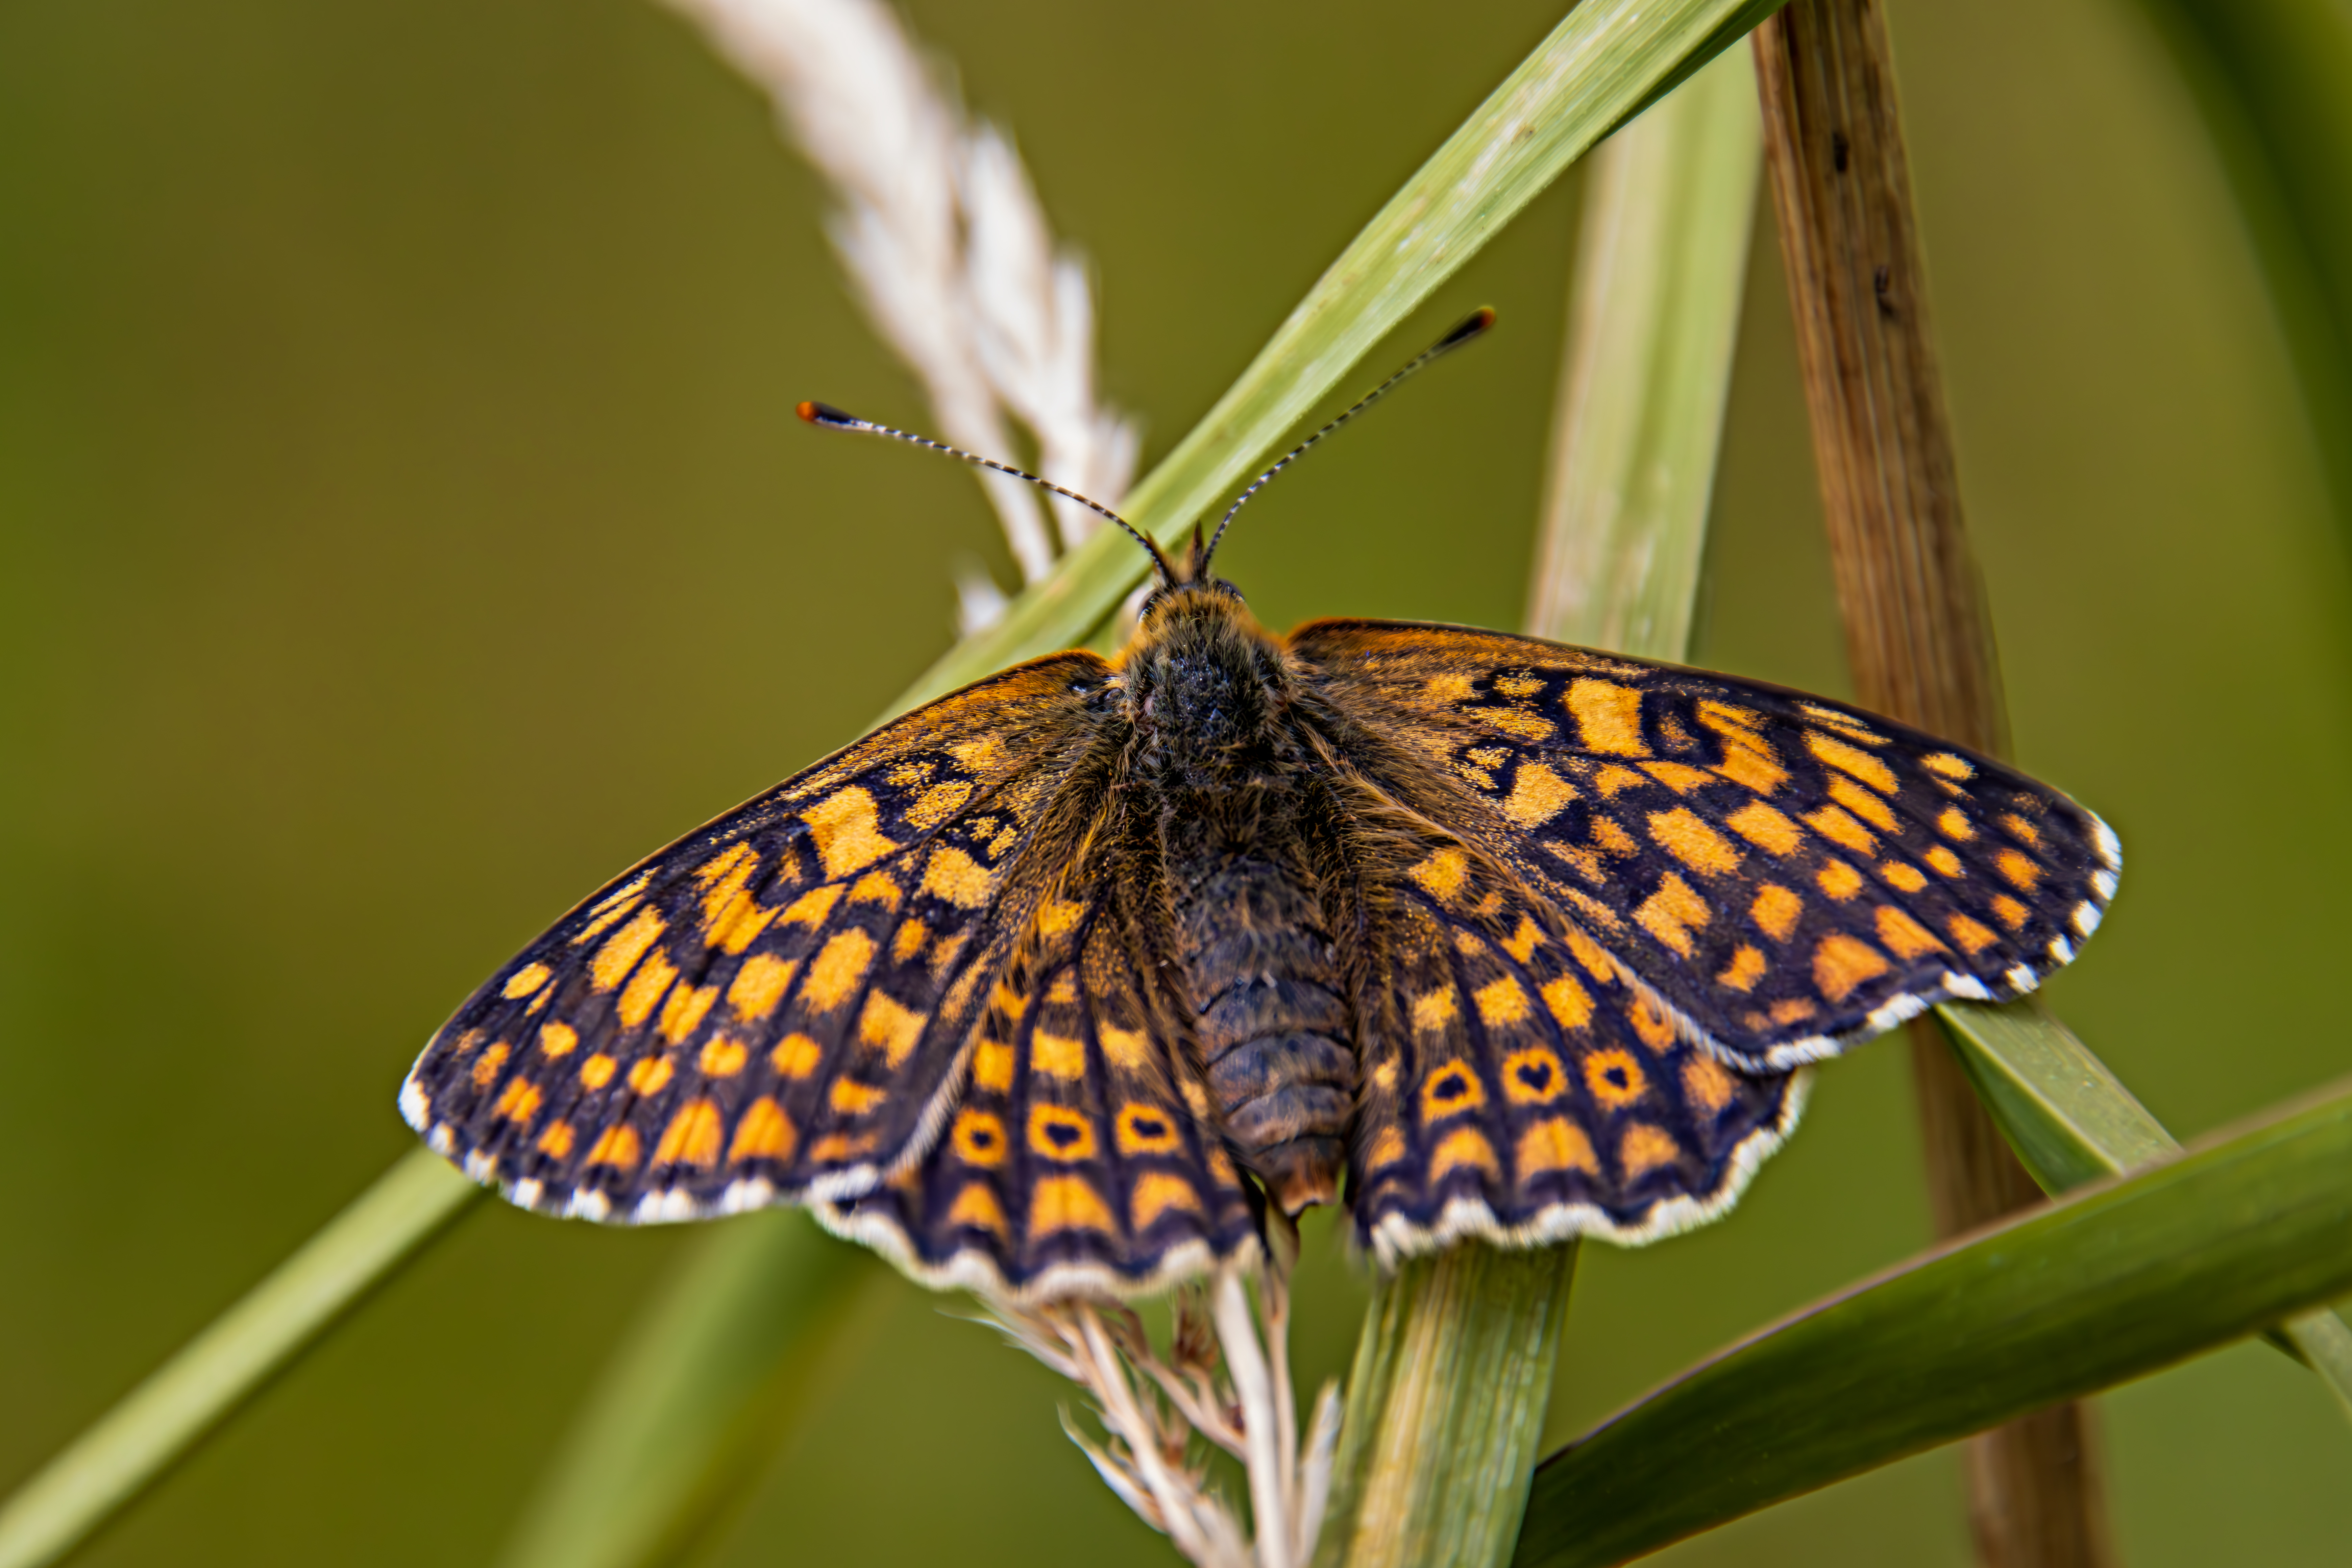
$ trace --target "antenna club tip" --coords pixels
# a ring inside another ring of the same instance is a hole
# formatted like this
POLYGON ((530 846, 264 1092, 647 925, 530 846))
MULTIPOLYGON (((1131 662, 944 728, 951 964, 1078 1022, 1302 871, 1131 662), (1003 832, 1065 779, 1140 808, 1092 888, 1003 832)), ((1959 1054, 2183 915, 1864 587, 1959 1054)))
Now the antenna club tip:
POLYGON ((796 405, 795 411, 799 418, 813 425, 840 427, 853 427, 862 423, 856 416, 830 405, 813 401, 804 401, 796 405))
POLYGON ((1492 327, 1496 318, 1495 310, 1489 307, 1481 307, 1452 330, 1436 346, 1441 349, 1449 349, 1465 342, 1482 334, 1492 327))

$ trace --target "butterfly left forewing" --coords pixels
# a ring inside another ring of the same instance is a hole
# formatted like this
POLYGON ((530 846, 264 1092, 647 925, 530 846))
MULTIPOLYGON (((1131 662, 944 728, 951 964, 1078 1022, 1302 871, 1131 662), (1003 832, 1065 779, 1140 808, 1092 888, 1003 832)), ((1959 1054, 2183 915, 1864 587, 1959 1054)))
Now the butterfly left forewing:
POLYGON ((526 1206, 618 1220, 674 1219, 793 1197, 862 1191, 926 1147, 989 989, 1038 894, 1035 867, 1055 863, 1097 805, 1105 779, 1098 700, 1109 672, 1092 654, 1070 654, 1013 669, 907 716, 664 850, 583 904, 487 983, 431 1040, 402 1091, 402 1110, 436 1148, 526 1206))
POLYGON ((1165 985, 1166 931, 1146 888, 1150 858, 1107 824, 1089 852, 1039 906, 1008 969, 993 990, 947 1131, 926 1160, 869 1194, 818 1209, 827 1226, 877 1247, 926 1283, 969 1287, 1000 1298, 1049 1299, 1076 1293, 1127 1294, 1160 1286, 1255 1247, 1258 1232, 1250 1200, 1220 1134, 1191 1050, 1183 1005, 1165 985))
POLYGON ((2021 994, 2072 957, 2113 898, 2119 859, 2113 834, 2070 798, 2002 764, 1851 707, 1746 680, 1487 632, 1402 624, 1328 621, 1301 628, 1289 644, 1334 715, 1335 747, 1431 814, 1506 859, 1593 934, 1698 1037, 1727 1059, 1766 1068, 1817 1058, 1890 1026, 1942 997, 2000 999, 2021 994))

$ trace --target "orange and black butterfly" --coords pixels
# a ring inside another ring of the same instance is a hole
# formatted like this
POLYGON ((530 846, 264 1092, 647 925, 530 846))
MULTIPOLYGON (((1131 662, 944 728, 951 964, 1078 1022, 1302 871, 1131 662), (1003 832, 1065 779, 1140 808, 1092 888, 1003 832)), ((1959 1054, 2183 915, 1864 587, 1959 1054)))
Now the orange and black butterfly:
MULTIPOLYGON (((2003 764, 1848 706, 1757 682, 1485 630, 1325 619, 1277 638, 1258 626, 1196 537, 1185 572, 1150 549, 1160 578, 1120 658, 1073 650, 1017 666, 913 711, 662 850, 591 897, 494 975, 430 1042, 402 1090, 402 1110, 435 1148, 527 1208, 620 1222, 677 1220, 798 1202, 927 1282, 1029 1298, 1150 1288, 1259 1246, 1265 1210, 1344 1201, 1360 1238, 1387 1260, 1470 1235, 1522 1246, 1587 1234, 1639 1243, 1719 1215, 1798 1119, 1805 1068, 1949 997, 2014 997, 2073 957, 2116 891, 2116 839, 2071 799, 2003 764)), ((814 422, 900 435, 812 404, 814 422)), ((1475 336, 1483 311, 1430 353, 1475 336)))

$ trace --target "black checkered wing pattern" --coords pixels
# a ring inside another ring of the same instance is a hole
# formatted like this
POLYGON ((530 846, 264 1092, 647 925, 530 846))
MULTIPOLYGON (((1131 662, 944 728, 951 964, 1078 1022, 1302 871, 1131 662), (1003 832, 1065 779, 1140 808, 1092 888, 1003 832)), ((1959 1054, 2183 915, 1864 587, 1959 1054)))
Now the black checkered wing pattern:
POLYGON ((2032 990, 2092 934, 2115 892, 2120 851, 2106 826, 2063 794, 1998 762, 1845 705, 1737 678, 1601 654, 1498 633, 1405 624, 1332 620, 1299 628, 1287 646, 1322 700, 1335 752, 1506 863, 1603 948, 1691 1038, 1731 1064, 1769 1071, 1832 1055, 1946 998, 2003 999, 2032 990))
POLYGON ((1050 885, 1102 806, 1115 742, 1115 680, 1095 655, 1073 652, 1015 668, 908 715, 663 850, 585 901, 492 976, 429 1042, 401 1091, 402 1111, 436 1150, 520 1205, 624 1222, 684 1219, 788 1200, 851 1197, 918 1160, 941 1134, 989 1002, 1050 885))

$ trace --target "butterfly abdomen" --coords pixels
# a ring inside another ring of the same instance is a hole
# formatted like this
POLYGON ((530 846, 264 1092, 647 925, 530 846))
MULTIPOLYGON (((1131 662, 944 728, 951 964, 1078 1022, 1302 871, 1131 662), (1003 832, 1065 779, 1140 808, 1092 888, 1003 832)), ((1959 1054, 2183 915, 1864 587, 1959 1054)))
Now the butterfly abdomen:
POLYGON ((1160 845, 1182 974, 1211 1093, 1231 1145, 1286 1213, 1335 1198, 1356 1091, 1355 1037, 1314 867, 1318 783, 1292 731, 1287 676, 1277 649, 1233 599, 1190 594, 1150 624, 1127 666, 1139 742, 1132 779, 1150 793, 1158 810, 1160 845))

